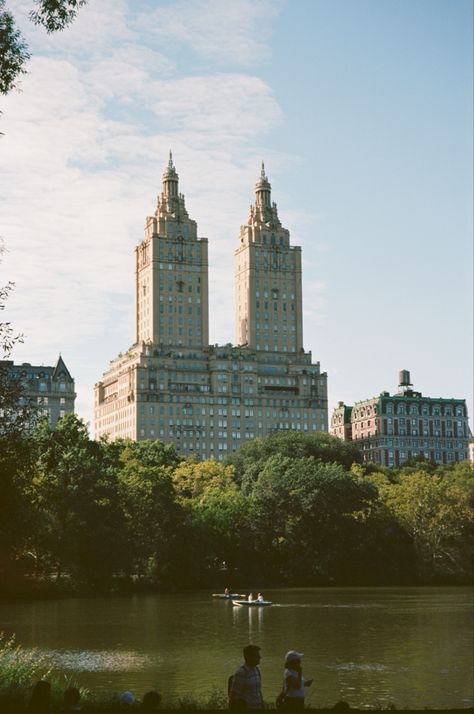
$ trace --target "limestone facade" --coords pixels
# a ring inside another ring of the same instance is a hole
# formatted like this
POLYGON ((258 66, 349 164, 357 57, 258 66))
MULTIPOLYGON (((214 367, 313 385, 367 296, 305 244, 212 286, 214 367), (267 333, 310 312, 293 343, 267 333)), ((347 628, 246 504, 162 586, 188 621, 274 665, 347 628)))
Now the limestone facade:
POLYGON ((239 244, 235 257, 235 308, 236 342, 258 351, 298 353, 303 349, 301 248, 290 246, 289 231, 283 227, 278 217, 276 204, 271 202, 271 187, 262 164, 261 176, 256 185, 256 201, 251 207, 247 224, 241 226, 239 244))
POLYGON ((125 354, 114 359, 95 388, 94 409, 94 438, 107 434, 110 438, 155 439, 173 443, 180 454, 221 460, 246 440, 278 430, 327 431, 327 376, 302 346, 301 250, 289 246, 289 232, 280 225, 275 204, 270 203, 270 185, 263 169, 256 187, 256 200, 251 209, 248 223, 241 228, 236 257, 236 330, 238 345, 208 345, 208 278, 207 239, 198 237, 196 225, 187 215, 183 195, 178 193, 178 177, 171 158, 163 177, 163 189, 154 215, 146 219, 144 239, 136 249, 135 293, 136 297, 136 320, 135 341, 125 354))

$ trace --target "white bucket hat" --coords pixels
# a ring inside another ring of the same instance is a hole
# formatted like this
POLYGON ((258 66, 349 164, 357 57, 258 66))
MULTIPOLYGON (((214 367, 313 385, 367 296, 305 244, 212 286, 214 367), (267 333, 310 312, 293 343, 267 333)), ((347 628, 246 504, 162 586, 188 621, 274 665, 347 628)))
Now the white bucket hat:
POLYGON ((285 658, 285 662, 289 662, 295 660, 299 660, 303 657, 303 653, 293 650, 291 650, 286 653, 285 658))

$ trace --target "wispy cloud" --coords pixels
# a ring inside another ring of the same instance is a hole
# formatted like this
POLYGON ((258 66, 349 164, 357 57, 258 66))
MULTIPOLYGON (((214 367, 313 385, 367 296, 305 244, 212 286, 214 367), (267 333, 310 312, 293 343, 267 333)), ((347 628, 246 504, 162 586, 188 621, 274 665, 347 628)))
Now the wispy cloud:
POLYGON ((231 63, 238 66, 249 67, 269 56, 268 40, 272 26, 271 22, 277 13, 279 5, 278 0, 239 0, 235 2, 222 2, 222 0, 182 0, 177 2, 160 4, 155 11, 144 13, 138 17, 138 24, 166 47, 177 43, 203 57, 226 64, 231 63))

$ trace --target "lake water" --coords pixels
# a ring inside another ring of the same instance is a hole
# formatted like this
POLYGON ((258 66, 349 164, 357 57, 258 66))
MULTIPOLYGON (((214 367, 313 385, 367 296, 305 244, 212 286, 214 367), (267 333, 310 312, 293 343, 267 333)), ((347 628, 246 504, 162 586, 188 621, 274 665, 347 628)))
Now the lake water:
POLYGON ((80 684, 98 693, 131 690, 140 696, 154 686, 165 695, 193 696, 209 694, 213 687, 225 692, 228 677, 241 661, 241 648, 250 642, 260 645, 264 699, 273 702, 281 687, 284 653, 291 648, 304 652, 304 675, 315 678, 306 702, 313 707, 331 706, 341 698, 355 707, 386 706, 393 702, 398 708, 460 708, 473 706, 473 591, 469 588, 311 588, 270 590, 263 593, 276 604, 269 608, 245 609, 233 606, 231 602, 212 599, 209 592, 93 599, 78 599, 11 604, 0 603, 0 630, 16 634, 17 642, 26 648, 37 647, 49 657, 57 670, 74 675, 80 684))

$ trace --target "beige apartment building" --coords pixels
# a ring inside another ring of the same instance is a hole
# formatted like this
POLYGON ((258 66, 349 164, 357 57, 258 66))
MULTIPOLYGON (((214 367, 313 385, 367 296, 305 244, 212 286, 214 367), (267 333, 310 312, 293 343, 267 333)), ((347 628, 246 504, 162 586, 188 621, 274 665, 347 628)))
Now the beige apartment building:
POLYGON ((469 429, 466 403, 465 399, 424 397, 421 393, 413 390, 408 369, 399 372, 399 391, 395 396, 383 391, 378 397, 358 402, 353 406, 346 405, 341 401, 333 411, 330 430, 333 435, 345 440, 352 440, 360 450, 365 461, 387 466, 399 466, 411 459, 421 455, 427 460, 440 464, 448 464, 468 459, 469 429))
POLYGON ((110 438, 155 439, 173 443, 180 454, 221 460, 246 440, 278 430, 327 431, 327 375, 303 348, 301 276, 301 248, 290 246, 289 231, 282 227, 263 165, 247 223, 241 228, 235 255, 236 345, 208 345, 208 240, 197 235, 197 225, 186 212, 184 196, 178 191, 178 177, 170 155, 155 213, 146 219, 144 240, 135 248, 135 342, 127 351, 111 361, 109 368, 95 387, 94 410, 94 438, 107 434, 110 438))

